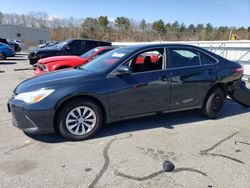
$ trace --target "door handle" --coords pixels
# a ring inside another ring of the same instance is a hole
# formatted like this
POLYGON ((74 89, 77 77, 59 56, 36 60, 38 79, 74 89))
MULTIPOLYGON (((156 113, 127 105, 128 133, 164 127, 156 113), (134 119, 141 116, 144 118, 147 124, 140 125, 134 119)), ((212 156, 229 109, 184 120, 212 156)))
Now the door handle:
POLYGON ((219 69, 217 66, 215 67, 209 68, 208 70, 210 74, 217 72, 219 69))
POLYGON ((159 77, 159 80, 164 81, 168 81, 169 79, 169 77, 167 76, 163 76, 159 77))

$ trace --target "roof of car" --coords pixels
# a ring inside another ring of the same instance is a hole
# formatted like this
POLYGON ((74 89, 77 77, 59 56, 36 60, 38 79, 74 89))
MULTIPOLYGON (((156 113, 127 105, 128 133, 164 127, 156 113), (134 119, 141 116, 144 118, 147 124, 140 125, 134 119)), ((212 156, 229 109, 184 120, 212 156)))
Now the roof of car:
POLYGON ((95 48, 101 48, 110 49, 114 49, 119 47, 117 46, 99 46, 95 48))
POLYGON ((144 44, 136 45, 126 46, 122 46, 122 48, 126 48, 134 50, 138 50, 146 48, 162 47, 166 47, 167 46, 171 47, 172 46, 187 47, 196 47, 196 46, 184 44, 168 43, 164 44, 160 43, 158 44, 144 44))
POLYGON ((103 42, 107 43, 111 43, 111 42, 100 40, 94 39, 90 39, 76 38, 71 38, 67 40, 77 40, 90 41, 103 42))

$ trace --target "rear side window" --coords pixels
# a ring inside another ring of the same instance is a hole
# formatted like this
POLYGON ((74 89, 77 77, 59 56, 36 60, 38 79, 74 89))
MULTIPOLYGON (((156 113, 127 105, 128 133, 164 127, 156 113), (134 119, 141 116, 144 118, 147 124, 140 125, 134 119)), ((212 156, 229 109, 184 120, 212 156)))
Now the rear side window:
POLYGON ((99 42, 98 46, 111 46, 110 43, 106 42, 99 42))
POLYGON ((97 41, 86 41, 86 47, 87 49, 91 49, 97 47, 98 45, 97 41))
POLYGON ((82 45, 82 41, 80 40, 75 40, 71 42, 67 45, 71 48, 71 50, 75 51, 80 50, 82 45))
POLYGON ((211 57, 200 52, 200 56, 201 62, 202 65, 213 64, 217 62, 214 58, 211 57))
POLYGON ((193 49, 183 48, 170 48, 169 51, 170 63, 169 61, 168 68, 175 68, 186 67, 195 66, 199 66, 200 64, 199 52, 193 49))

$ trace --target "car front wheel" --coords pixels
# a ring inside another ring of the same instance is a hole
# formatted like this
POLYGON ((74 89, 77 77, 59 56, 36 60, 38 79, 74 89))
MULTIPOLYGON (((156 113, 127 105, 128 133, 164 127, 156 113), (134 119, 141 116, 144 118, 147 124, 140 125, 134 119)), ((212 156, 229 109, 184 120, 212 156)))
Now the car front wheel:
POLYGON ((209 92, 205 100, 203 105, 202 112, 204 116, 209 118, 214 119, 219 116, 219 115, 222 110, 224 105, 224 101, 225 95, 222 89, 218 88, 209 92))
POLYGON ((102 112, 97 104, 90 100, 78 99, 72 101, 68 103, 63 107, 59 113, 57 121, 58 123, 59 132, 66 138, 69 140, 75 141, 84 140, 89 138, 93 136, 100 128, 102 124, 102 112))

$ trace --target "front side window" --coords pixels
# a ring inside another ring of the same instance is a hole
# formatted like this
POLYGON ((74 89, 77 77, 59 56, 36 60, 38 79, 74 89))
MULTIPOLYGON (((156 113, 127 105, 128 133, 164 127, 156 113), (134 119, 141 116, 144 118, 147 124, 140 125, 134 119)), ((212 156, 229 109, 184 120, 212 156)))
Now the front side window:
POLYGON ((148 50, 141 53, 132 58, 124 64, 131 67, 133 72, 134 73, 151 71, 156 70, 160 70, 163 68, 163 64, 164 48, 160 48, 158 49, 148 50))
POLYGON ((82 41, 78 40, 75 40, 68 44, 68 46, 69 46, 71 50, 75 51, 80 50, 82 45, 82 41))
POLYGON ((199 52, 196 51, 192 49, 182 48, 170 48, 169 51, 170 63, 169 61, 168 68, 178 68, 183 67, 198 66, 200 65, 200 61, 199 52))

